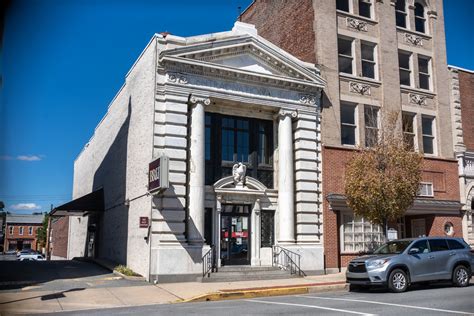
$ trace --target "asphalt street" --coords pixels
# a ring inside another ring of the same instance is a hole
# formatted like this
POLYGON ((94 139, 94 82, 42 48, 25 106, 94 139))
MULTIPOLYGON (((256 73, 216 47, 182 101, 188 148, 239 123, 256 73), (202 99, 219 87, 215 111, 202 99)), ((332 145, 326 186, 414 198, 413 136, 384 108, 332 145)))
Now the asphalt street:
POLYGON ((384 290, 376 290, 356 292, 334 292, 261 298, 240 300, 233 300, 213 302, 156 305, 71 312, 55 313, 50 315, 86 315, 90 316, 99 315, 200 315, 308 315, 439 315, 474 315, 474 286, 471 282, 471 287, 463 288, 455 288, 445 284, 426 286, 417 286, 405 293, 397 294, 391 293, 384 290))

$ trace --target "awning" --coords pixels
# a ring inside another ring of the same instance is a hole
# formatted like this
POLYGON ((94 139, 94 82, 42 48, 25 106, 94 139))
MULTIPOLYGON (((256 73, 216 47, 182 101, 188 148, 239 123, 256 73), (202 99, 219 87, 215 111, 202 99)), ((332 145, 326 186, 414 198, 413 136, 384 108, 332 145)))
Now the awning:
MULTIPOLYGON (((408 209, 405 215, 432 214, 444 214, 459 215, 463 204, 458 201, 444 200, 431 199, 423 198, 415 198, 413 205, 408 209)), ((330 206, 333 210, 350 210, 350 209, 346 202, 346 198, 344 195, 331 193, 326 196, 327 201, 329 202, 330 206)))
POLYGON ((104 193, 102 188, 92 192, 79 198, 73 200, 67 203, 57 207, 52 210, 50 214, 52 216, 58 216, 85 215, 85 213, 104 212, 104 193))

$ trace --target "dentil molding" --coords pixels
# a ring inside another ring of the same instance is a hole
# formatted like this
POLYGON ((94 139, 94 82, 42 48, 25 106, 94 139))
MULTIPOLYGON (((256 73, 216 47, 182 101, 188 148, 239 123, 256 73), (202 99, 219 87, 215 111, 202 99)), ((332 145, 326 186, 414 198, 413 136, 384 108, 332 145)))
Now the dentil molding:
POLYGON ((184 76, 180 74, 176 73, 168 73, 167 75, 167 79, 169 82, 182 84, 186 84, 188 83, 188 79, 184 76))
POLYGON ((209 105, 211 102, 209 98, 204 96, 200 96, 193 94, 189 96, 189 102, 192 104, 196 104, 201 103, 199 104, 209 105))

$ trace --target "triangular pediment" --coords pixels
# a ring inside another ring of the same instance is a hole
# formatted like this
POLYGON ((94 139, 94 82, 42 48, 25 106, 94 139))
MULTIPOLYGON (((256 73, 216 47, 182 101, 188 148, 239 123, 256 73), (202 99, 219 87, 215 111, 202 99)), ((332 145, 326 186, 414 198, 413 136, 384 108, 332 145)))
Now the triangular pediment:
POLYGON ((203 67, 219 73, 222 71, 233 72, 237 72, 251 76, 264 76, 271 79, 284 81, 290 80, 311 85, 323 86, 324 82, 319 75, 317 69, 297 59, 288 53, 273 45, 268 45, 268 42, 257 36, 244 35, 236 37, 226 38, 214 41, 203 41, 203 42, 162 51, 160 55, 160 62, 165 63, 168 61, 174 65, 180 64, 193 65, 192 67, 203 67))

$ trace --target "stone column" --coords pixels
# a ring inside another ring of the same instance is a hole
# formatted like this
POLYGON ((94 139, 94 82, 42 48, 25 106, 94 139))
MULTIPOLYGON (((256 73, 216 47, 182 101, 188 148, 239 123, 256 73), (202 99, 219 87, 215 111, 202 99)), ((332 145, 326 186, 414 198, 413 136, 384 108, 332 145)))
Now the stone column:
POLYGON ((219 268, 221 265, 221 257, 220 253, 221 245, 221 223, 222 201, 222 196, 217 196, 216 199, 216 204, 215 213, 214 220, 215 218, 215 223, 213 228, 215 233, 214 236, 214 244, 216 248, 216 249, 217 264, 219 268))
POLYGON ((190 95, 189 101, 191 108, 189 158, 188 156, 189 164, 189 192, 187 224, 187 239, 190 244, 203 244, 204 240, 204 218, 205 184, 205 113, 204 106, 210 104, 209 98, 194 95, 190 95))
POLYGON ((278 198, 279 220, 279 243, 295 243, 295 220, 294 185, 293 133, 292 130, 292 118, 295 118, 297 115, 296 111, 282 109, 279 113, 278 136, 279 171, 278 174, 278 198))
POLYGON ((260 199, 257 199, 254 204, 251 214, 251 242, 250 240, 251 248, 251 266, 261 266, 260 255, 260 251, 261 239, 260 232, 261 222, 260 224, 261 216, 260 218, 261 210, 260 199))

